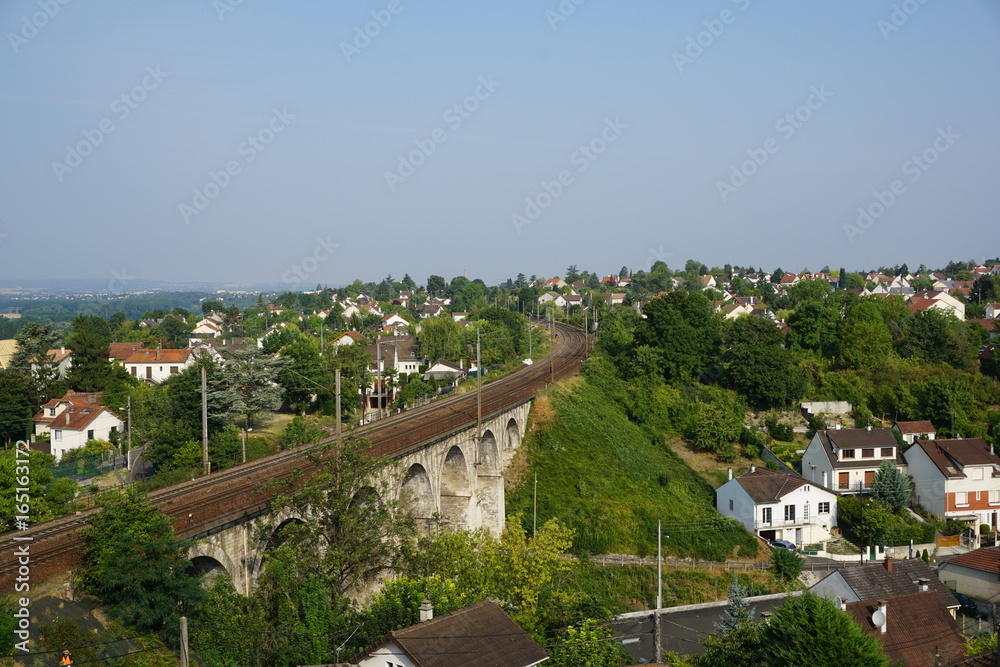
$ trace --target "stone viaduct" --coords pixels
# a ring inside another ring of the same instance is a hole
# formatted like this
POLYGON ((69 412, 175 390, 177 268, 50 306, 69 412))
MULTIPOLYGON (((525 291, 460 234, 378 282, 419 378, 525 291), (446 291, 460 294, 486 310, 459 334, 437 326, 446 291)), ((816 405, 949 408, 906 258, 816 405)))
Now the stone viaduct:
MULTIPOLYGON (((482 437, 478 439, 476 425, 395 457, 403 474, 391 486, 398 499, 407 502, 418 522, 425 526, 438 517, 453 526, 472 529, 483 528, 498 536, 505 522, 504 473, 522 440, 531 402, 524 402, 482 422, 482 437)), ((294 516, 274 516, 257 512, 194 537, 196 541, 189 553, 195 567, 208 572, 223 570, 231 576, 236 590, 247 595, 257 580, 270 536, 287 522, 299 520, 294 516)))

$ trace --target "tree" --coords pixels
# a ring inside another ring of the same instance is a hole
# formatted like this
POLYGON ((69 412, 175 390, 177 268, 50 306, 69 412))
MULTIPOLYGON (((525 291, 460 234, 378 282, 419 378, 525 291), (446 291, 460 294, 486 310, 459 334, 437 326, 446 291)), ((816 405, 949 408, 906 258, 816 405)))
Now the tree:
POLYGON ((40 402, 37 388, 28 375, 14 370, 0 370, 0 406, 4 406, 0 410, 0 441, 7 443, 21 439, 27 440, 32 430, 32 417, 38 409, 40 402))
POLYGON ((643 313, 646 317, 636 333, 639 344, 644 343, 658 350, 662 357, 664 374, 667 380, 683 382, 698 377, 707 366, 717 350, 721 337, 720 319, 712 313, 712 303, 700 292, 672 292, 664 296, 653 299, 646 304, 643 313))
POLYGON ((230 351, 222 367, 218 372, 218 383, 210 390, 210 394, 232 415, 245 415, 247 427, 252 427, 257 416, 263 412, 277 409, 281 402, 281 389, 276 383, 282 370, 288 366, 288 361, 280 357, 271 357, 255 346, 249 346, 230 351))
POLYGON ((908 505, 913 486, 912 480, 896 467, 893 461, 885 460, 880 465, 874 476, 871 486, 871 494, 873 499, 881 501, 897 513, 902 512, 908 505))
POLYGON ((805 379, 800 369, 796 365, 792 353, 783 347, 783 335, 774 323, 767 319, 756 315, 739 317, 731 324, 725 337, 729 345, 729 367, 728 378, 733 388, 744 396, 751 404, 759 409, 782 407, 800 397, 805 387, 805 379))
POLYGON ((892 338, 880 313, 878 306, 873 301, 865 299, 860 301, 849 309, 843 324, 840 339, 843 363, 847 368, 860 369, 881 366, 892 353, 892 338))
POLYGON ((134 486, 120 494, 110 493, 104 496, 104 509, 91 519, 90 525, 81 529, 83 565, 78 574, 82 589, 100 599, 111 616, 123 623, 147 632, 152 631, 176 632, 180 616, 192 613, 205 597, 199 578, 187 574, 192 565, 186 556, 187 545, 177 541, 170 519, 157 508, 134 486))
POLYGON ((110 333, 107 323, 101 317, 80 315, 73 322, 72 329, 67 339, 67 344, 73 351, 71 365, 67 379, 69 383, 76 391, 95 392, 104 391, 110 383, 113 369, 108 353, 110 333))
POLYGON ((776 575, 788 581, 794 581, 801 573, 804 564, 804 560, 798 553, 782 548, 773 549, 772 558, 772 564, 776 575))
POLYGON ((439 296, 446 291, 447 285, 444 278, 438 275, 430 275, 427 280, 426 290, 428 295, 433 296, 439 296))
POLYGON ((559 632, 556 644, 547 649, 551 659, 544 664, 554 667, 616 667, 632 663, 620 642, 613 640, 615 633, 613 629, 602 625, 595 619, 586 619, 582 623, 567 628, 559 632))
POLYGON ((341 443, 334 443, 311 450, 306 455, 309 465, 280 488, 271 503, 276 512, 288 511, 302 518, 302 524, 287 524, 281 535, 282 544, 277 549, 293 557, 301 577, 314 577, 322 586, 342 597, 349 591, 370 583, 399 564, 403 547, 414 533, 414 522, 392 498, 392 490, 400 481, 389 460, 367 457, 368 442, 363 439, 348 437, 341 443))
POLYGON ((32 364, 43 363, 46 359, 46 354, 48 350, 53 348, 58 337, 54 331, 51 323, 35 322, 27 322, 15 336, 17 347, 11 358, 9 368, 26 373, 30 373, 32 364))
MULTIPOLYGON (((207 300, 202 302, 201 309, 202 313, 206 315, 214 311, 218 311, 221 312, 225 307, 223 302, 218 300, 207 300)), ((263 302, 262 295, 258 294, 258 306, 264 306, 263 302)))
POLYGON ((746 600, 747 594, 747 587, 740 582, 738 576, 734 575, 733 580, 728 590, 727 597, 727 606, 721 622, 715 624, 716 631, 724 637, 737 630, 745 624, 752 621, 756 611, 746 600))
POLYGON ((456 361, 463 356, 464 350, 462 343, 462 326, 446 315, 424 319, 421 324, 421 329, 418 335, 422 354, 433 363, 439 359, 446 359, 456 361))
POLYGON ((15 528, 17 516, 27 516, 27 524, 32 525, 64 515, 75 509, 71 503, 78 487, 75 481, 69 478, 55 479, 51 469, 55 457, 32 449, 25 458, 12 448, 0 451, 0 532, 15 528), (27 485, 20 483, 25 480, 24 468, 28 468, 27 485), (24 495, 29 499, 28 508, 24 507, 24 495), (27 492, 17 490, 27 488, 27 492))
POLYGON ((796 597, 789 596, 768 622, 747 623, 727 635, 713 634, 705 640, 706 652, 694 661, 700 667, 754 667, 761 665, 797 666, 802 665, 870 665, 886 667, 889 663, 878 642, 874 637, 863 632, 850 616, 831 601, 808 592, 796 597))

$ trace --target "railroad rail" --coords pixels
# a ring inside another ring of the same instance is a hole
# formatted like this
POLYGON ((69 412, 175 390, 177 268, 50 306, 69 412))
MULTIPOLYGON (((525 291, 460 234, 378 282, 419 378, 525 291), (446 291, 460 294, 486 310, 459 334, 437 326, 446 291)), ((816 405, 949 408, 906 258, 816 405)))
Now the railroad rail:
MULTIPOLYGON (((222 527, 268 511, 269 495, 263 488, 265 483, 287 477, 303 467, 303 447, 274 454, 149 493, 151 501, 171 518, 178 536, 188 538, 210 533, 222 527)), ((477 423, 477 397, 475 391, 436 401, 354 430, 352 434, 368 439, 370 455, 397 458, 446 438, 477 423)), ((12 592, 18 571, 18 558, 14 551, 28 545, 30 553, 30 581, 35 583, 79 566, 82 544, 79 531, 99 509, 91 509, 0 536, 0 590, 12 592)), ((529 400, 551 383, 570 376, 576 372, 588 352, 588 338, 581 330, 562 324, 556 324, 552 347, 547 357, 482 385, 482 417, 487 419, 529 400)), ((310 446, 318 446, 336 440, 332 436, 310 446)))

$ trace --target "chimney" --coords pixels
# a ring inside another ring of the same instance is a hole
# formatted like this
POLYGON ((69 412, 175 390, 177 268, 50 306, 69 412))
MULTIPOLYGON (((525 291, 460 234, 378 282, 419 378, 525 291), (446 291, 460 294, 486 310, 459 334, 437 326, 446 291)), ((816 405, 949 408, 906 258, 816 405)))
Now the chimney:
POLYGON ((839 423, 838 422, 835 426, 835 430, 840 430, 841 428, 841 424, 839 423))
POLYGON ((866 431, 869 432, 871 432, 872 428, 870 424, 869 423, 866 427, 866 431))
POLYGON ((69 415, 70 410, 68 408, 65 412, 65 424, 68 426, 70 423, 70 413, 69 415))
POLYGON ((922 578, 917 580, 918 588, 918 592, 927 592, 929 589, 929 579, 922 578))
POLYGON ((61 347, 60 350, 61 354, 65 354, 65 347, 61 347))
POLYGON ((159 347, 158 346, 156 353, 156 361, 160 361, 160 353, 161 351, 159 347))
POLYGON ((880 611, 883 615, 886 620, 882 625, 880 629, 882 633, 886 633, 887 629, 887 604, 885 600, 879 600, 878 602, 879 606, 878 611, 880 611))
POLYGON ((419 621, 424 622, 433 619, 433 608, 432 603, 428 600, 423 600, 419 608, 419 621))
POLYGON ((893 567, 892 558, 888 556, 885 558, 884 565, 886 571, 890 573, 893 572, 893 567))
POLYGON ((847 610, 847 604, 846 599, 843 598, 838 596, 840 600, 840 608, 841 610, 846 612, 847 610))
POLYGON ((755 465, 751 465, 750 468, 750 473, 755 473, 755 465))
POLYGON ((733 478, 733 472, 731 467, 729 468, 728 469, 728 480, 732 480, 733 478))

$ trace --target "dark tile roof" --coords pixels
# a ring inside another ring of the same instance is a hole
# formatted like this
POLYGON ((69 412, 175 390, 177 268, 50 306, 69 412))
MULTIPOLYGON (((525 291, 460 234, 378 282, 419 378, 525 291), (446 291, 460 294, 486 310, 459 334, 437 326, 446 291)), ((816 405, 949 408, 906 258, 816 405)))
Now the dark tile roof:
POLYGON ((547 659, 549 654, 491 600, 488 599, 442 616, 393 632, 352 661, 356 663, 360 657, 365 657, 389 643, 395 643, 417 667, 526 667, 547 659))
POLYGON ((1000 570, 1000 551, 996 548, 980 548, 955 557, 942 564, 955 565, 960 565, 971 568, 996 573, 1000 570))
POLYGON ((945 663, 946 667, 996 667, 998 664, 996 652, 992 649, 966 658, 957 662, 945 663))
POLYGON ((865 429, 839 429, 818 431, 817 435, 833 469, 876 468, 880 465, 882 460, 892 460, 898 466, 905 466, 906 462, 899 447, 889 429, 882 428, 869 431, 865 429), (855 449, 892 447, 896 448, 896 459, 861 459, 839 460, 834 453, 834 445, 842 449, 855 449))
POLYGON ((929 591, 880 598, 886 605, 885 633, 873 624, 872 616, 879 608, 879 600, 872 599, 847 604, 847 611, 861 627, 864 632, 879 640, 889 660, 900 661, 908 667, 929 667, 962 659, 964 655, 964 642, 954 619, 934 592, 929 591))
POLYGON ((917 440, 913 446, 921 449, 935 465, 946 478, 965 478, 965 473, 961 470, 964 466, 973 465, 987 465, 1000 466, 1000 458, 991 452, 989 445, 982 438, 971 438, 967 439, 941 440, 917 440))
POLYGON ((920 559, 892 560, 892 572, 888 571, 885 561, 869 565, 846 567, 838 570, 847 584, 853 590, 860 600, 878 599, 883 597, 904 595, 918 591, 917 580, 922 579, 928 580, 929 589, 937 594, 947 607, 958 607, 958 601, 924 561, 920 559))
POLYGON ((798 475, 792 475, 763 468, 756 468, 752 471, 744 473, 735 479, 751 498, 757 503, 770 503, 777 502, 787 494, 807 484, 829 491, 820 485, 812 483, 798 475))

